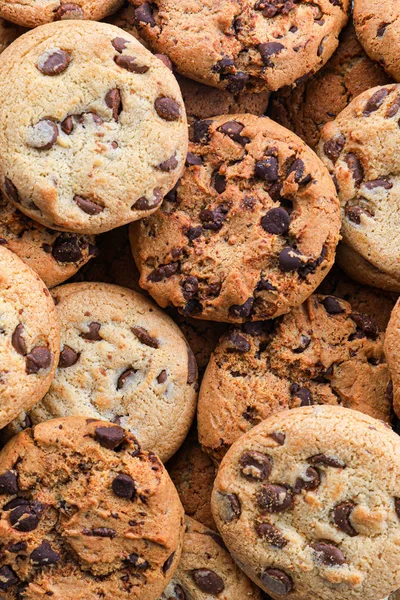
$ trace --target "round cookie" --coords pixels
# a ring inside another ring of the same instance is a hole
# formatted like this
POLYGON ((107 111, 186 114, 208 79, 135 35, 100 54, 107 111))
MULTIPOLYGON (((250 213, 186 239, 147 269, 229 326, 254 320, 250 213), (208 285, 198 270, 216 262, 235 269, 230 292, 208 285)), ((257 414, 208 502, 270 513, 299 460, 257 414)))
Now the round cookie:
POLYGON ((26 0, 23 2, 16 0, 0 0, 0 16, 12 22, 25 27, 33 28, 43 24, 61 20, 72 20, 86 19, 99 20, 116 11, 123 4, 123 0, 75 0, 72 2, 61 0, 47 0, 43 3, 36 0, 26 0))
POLYGON ((336 257, 337 263, 350 277, 364 285, 370 285, 383 290, 400 293, 400 278, 393 277, 387 273, 382 271, 363 257, 351 247, 343 243, 338 244, 336 257))
POLYGON ((38 274, 48 287, 52 287, 58 285, 75 274, 79 268, 88 262, 96 251, 94 236, 86 236, 68 233, 62 233, 51 230, 37 223, 22 213, 0 193, 0 244, 4 245, 15 253, 38 274))
POLYGON ((400 533, 400 438, 380 421, 358 412, 332 406, 300 408, 276 414, 240 438, 226 455, 218 472, 212 498, 212 510, 219 530, 234 559, 256 583, 276 600, 286 597, 296 600, 375 600, 389 594, 399 587, 400 533))
POLYGON ((298 83, 322 67, 337 47, 339 33, 347 20, 348 0, 320 0, 318 5, 304 1, 226 0, 221 0, 217 4, 211 0, 154 0, 150 3, 143 0, 129 0, 136 8, 135 17, 140 36, 146 40, 154 51, 167 54, 182 75, 206 84, 224 89, 236 94, 246 88, 250 91, 276 90, 283 86, 298 83))
POLYGON ((159 207, 163 197, 175 184, 182 170, 186 154, 187 130, 185 111, 179 88, 170 70, 129 34, 107 23, 73 21, 47 24, 22 36, 0 55, 0 121, 7 124, 0 129, 0 145, 7 148, 0 161, 0 183, 7 197, 23 212, 35 220, 52 228, 82 233, 100 233, 148 215, 159 207))
POLYGON ((141 274, 140 285, 150 293, 162 307, 173 305, 185 315, 214 321, 239 322, 277 317, 302 303, 316 288, 333 263, 340 227, 339 205, 331 178, 316 156, 298 137, 267 118, 247 114, 226 116, 196 122, 192 129, 186 170, 175 190, 167 195, 159 211, 153 215, 131 226, 131 241, 135 261, 141 274))
POLYGON ((0 588, 3 600, 40 600, 51 596, 52 600, 97 600, 101 598, 156 600, 168 583, 179 562, 184 528, 183 510, 175 489, 165 469, 155 454, 142 451, 135 437, 117 425, 83 417, 52 420, 20 433, 4 447, 0 455, 0 533, 2 544, 0 563, 0 588))
POLYGON ((400 325, 400 301, 398 301, 392 312, 391 318, 388 325, 386 332, 384 349, 392 380, 393 406, 395 412, 398 417, 400 417, 400 366, 399 343, 398 344, 400 325))
POLYGON ((188 598, 192 600, 209 600, 216 597, 222 600, 261 600, 261 590, 253 584, 235 563, 225 547, 221 537, 214 531, 210 530, 194 520, 186 517, 186 530, 184 535, 183 550, 179 564, 172 579, 159 600, 184 600, 188 598))
MULTIPOLYGON (((190 428, 195 413, 197 394, 197 366, 193 354, 179 328, 149 300, 136 292, 117 286, 99 283, 77 283, 55 288, 53 292, 61 327, 61 350, 59 364, 49 391, 43 399, 28 415, 28 423, 35 424, 52 418, 81 415, 116 422, 135 435, 144 449, 155 451, 164 463, 173 455, 183 442, 190 428)), ((20 415, 19 419, 10 425, 7 432, 12 432, 26 423, 26 415, 20 415)))
POLYGON ((343 240, 345 244, 378 269, 394 279, 400 280, 400 268, 398 257, 397 239, 400 232, 399 202, 400 178, 400 156, 397 151, 400 140, 400 132, 398 124, 400 113, 400 85, 393 84, 374 88, 363 93, 356 98, 331 122, 326 124, 321 133, 321 139, 318 146, 318 153, 336 180, 341 206, 343 240))
POLYGON ((390 79, 378 64, 369 59, 357 39, 353 24, 349 24, 341 33, 339 40, 339 47, 327 64, 311 79, 292 88, 288 87, 280 90, 272 97, 268 112, 269 116, 301 137, 310 147, 315 148, 320 138, 320 131, 326 123, 333 120, 349 103, 356 96, 368 89, 380 85, 391 83, 390 79))
POLYGON ((361 285, 351 279, 335 264, 327 276, 322 282, 317 291, 319 294, 328 295, 332 295, 343 299, 350 303, 353 311, 359 313, 365 313, 372 317, 377 325, 380 331, 385 332, 393 308, 397 300, 398 296, 393 293, 387 293, 379 289, 365 285, 361 285))
POLYGON ((215 467, 210 457, 202 451, 201 447, 198 441, 197 429, 193 427, 182 446, 166 465, 169 474, 176 487, 186 515, 198 521, 208 528, 216 529, 214 521, 211 513, 211 494, 215 477, 215 467))
POLYGON ((59 355, 60 330, 56 311, 51 297, 41 278, 13 253, 0 244, 0 408, 0 428, 5 426, 23 410, 28 410, 43 397, 49 388, 55 372, 59 355))
POLYGON ((383 6, 379 0, 354 0, 353 17, 358 38, 371 59, 379 63, 396 81, 400 81, 400 61, 399 56, 400 46, 399 42, 400 26, 400 7, 395 0, 389 0, 384 3, 384 10, 382 10, 383 6))
POLYGON ((7 21, 1 18, 0 19, 0 53, 14 41, 14 40, 25 32, 25 29, 7 21))
POLYGON ((339 405, 360 411, 387 422, 391 420, 391 398, 387 390, 390 378, 383 350, 384 335, 370 316, 354 311, 348 302, 329 296, 313 295, 300 307, 278 320, 256 323, 246 323, 240 328, 232 328, 220 341, 210 360, 200 390, 198 408, 198 421, 199 439, 205 451, 218 461, 241 435, 269 416, 285 409, 321 404, 339 405))

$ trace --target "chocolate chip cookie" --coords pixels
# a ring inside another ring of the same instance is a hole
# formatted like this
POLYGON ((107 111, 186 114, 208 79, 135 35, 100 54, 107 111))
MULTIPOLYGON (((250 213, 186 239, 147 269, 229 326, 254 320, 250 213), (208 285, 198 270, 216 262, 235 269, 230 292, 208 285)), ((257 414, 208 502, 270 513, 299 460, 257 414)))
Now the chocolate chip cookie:
POLYGON ((154 0, 150 3, 143 0, 129 0, 136 7, 135 18, 140 34, 150 45, 153 51, 167 54, 182 75, 206 84, 224 89, 236 94, 245 89, 252 91, 276 90, 282 86, 300 82, 322 67, 337 47, 339 32, 346 23, 349 0, 320 0, 317 4, 299 0, 222 0, 218 3, 208 0, 154 0))
POLYGON ((179 562, 184 529, 183 510, 175 489, 164 467, 155 454, 142 451, 134 436, 117 425, 82 416, 49 421, 20 433, 5 446, 0 455, 0 533, 2 544, 0 563, 0 590, 5 600, 25 599, 34 600, 51 597, 55 600, 97 600, 101 598, 156 600, 168 583, 179 562))
POLYGON ((193 427, 185 441, 179 450, 166 465, 169 474, 176 487, 186 515, 198 521, 207 527, 214 529, 216 528, 211 512, 211 494, 215 477, 215 467, 213 462, 209 456, 203 452, 198 441, 197 429, 193 427))
POLYGON ((171 457, 180 446, 188 433, 194 416, 197 394, 197 368, 194 356, 179 328, 148 299, 133 291, 117 286, 98 283, 76 283, 53 289, 53 293, 61 326, 61 350, 59 364, 52 384, 44 399, 27 415, 21 415, 18 421, 10 425, 9 432, 27 423, 35 424, 55 417, 83 415, 115 422, 133 433, 145 450, 153 450, 164 461, 171 457))
POLYGON ((191 129, 191 142, 186 161, 188 166, 176 188, 166 196, 160 210, 153 215, 131 226, 134 258, 141 274, 140 285, 150 293, 162 307, 172 305, 185 315, 214 321, 239 322, 277 317, 302 303, 315 289, 332 265, 340 229, 340 211, 335 189, 327 171, 313 153, 298 137, 267 118, 248 115, 224 116, 195 122, 191 129))
POLYGON ((331 406, 301 408, 276 414, 240 438, 228 452, 218 472, 212 498, 212 510, 219 530, 234 559, 256 583, 276 600, 287 596, 295 600, 307 600, 314 597, 324 600, 375 600, 387 595, 399 588, 400 532, 400 438, 381 422, 359 412, 331 406))
POLYGON ((253 584, 235 563, 226 548, 219 534, 210 530, 194 520, 186 517, 186 527, 181 558, 177 569, 172 579, 159 600, 184 600, 188 598, 192 600, 207 600, 213 598, 220 598, 224 600, 261 600, 261 590, 253 584))
POLYGON ((123 0, 75 0, 72 2, 61 0, 46 0, 46 2, 39 2, 36 0, 25 0, 23 3, 16 0, 0 0, 0 16, 12 22, 25 27, 33 28, 43 24, 61 20, 79 20, 86 19, 99 20, 116 11, 123 4, 123 0))
POLYGON ((1 52, 12 43, 15 39, 21 35, 26 31, 25 29, 8 21, 4 19, 0 18, 0 52, 1 52))
POLYGON ((318 146, 318 154, 329 169, 336 182, 341 205, 342 219, 342 233, 344 243, 372 265, 393 279, 400 281, 400 264, 398 260, 398 249, 397 238, 400 231, 400 220, 398 208, 400 183, 397 181, 400 170, 400 156, 397 150, 400 142, 400 130, 398 124, 400 113, 400 85, 393 84, 374 88, 363 93, 356 98, 331 122, 326 124, 321 133, 321 139, 318 146))
POLYGON ((391 83, 390 78, 380 66, 369 58, 358 41, 355 32, 354 27, 351 22, 341 33, 339 40, 339 47, 327 64, 313 77, 306 82, 299 84, 294 88, 286 87, 274 94, 269 107, 269 115, 282 125, 292 130, 304 140, 310 147, 315 148, 320 138, 320 131, 327 122, 331 121, 358 95, 368 89, 380 85, 391 83))
POLYGON ((49 388, 58 362, 59 352, 60 329, 55 308, 49 292, 40 278, 13 253, 0 244, 0 416, 0 427, 4 427, 23 410, 28 410, 43 397, 49 388))
POLYGON ((72 276, 93 257, 96 252, 95 237, 69 233, 61 233, 47 228, 37 223, 22 213, 0 193, 0 243, 14 252, 37 273, 48 287, 56 286, 72 276))
POLYGON ((126 32, 106 23, 68 21, 48 24, 21 37, 0 55, 0 121, 4 126, 0 128, 0 145, 8 149, 0 158, 0 184, 8 199, 31 218, 51 228, 82 233, 100 233, 149 214, 158 208, 164 196, 175 184, 181 172, 186 154, 187 132, 185 111, 178 85, 169 69, 126 32))
POLYGON ((367 260, 351 247, 343 243, 338 244, 336 257, 338 265, 351 277, 362 284, 372 286, 386 291, 400 293, 400 278, 383 271, 367 260))
POLYGON ((383 4, 378 0, 354 0, 354 6, 353 13, 355 26, 358 38, 371 59, 377 62, 398 82, 400 78, 399 40, 400 28, 400 8, 398 4, 395 0, 389 0, 383 4))
POLYGON ((272 321, 245 324, 241 327, 232 328, 221 340, 211 358, 204 377, 199 395, 198 414, 199 439, 203 447, 216 461, 220 461, 232 443, 244 433, 271 415, 285 409, 321 404, 339 405, 358 410, 389 423, 391 418, 391 398, 387 391, 390 378, 383 350, 384 335, 370 315, 355 311, 348 302, 334 297, 313 295, 301 306, 282 318, 272 321))

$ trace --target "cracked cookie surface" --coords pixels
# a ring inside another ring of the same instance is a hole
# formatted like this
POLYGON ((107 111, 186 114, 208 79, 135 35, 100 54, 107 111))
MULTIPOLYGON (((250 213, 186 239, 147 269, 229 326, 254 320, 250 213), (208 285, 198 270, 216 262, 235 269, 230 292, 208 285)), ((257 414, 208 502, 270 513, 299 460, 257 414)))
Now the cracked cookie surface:
POLYGON ((0 184, 8 199, 31 218, 52 228, 82 233, 97 233, 111 229, 149 214, 158 208, 164 195, 174 186, 182 170, 186 154, 187 132, 185 111, 178 85, 169 69, 126 32, 106 23, 68 21, 48 24, 24 35, 0 55, 0 145, 8 147, 0 162, 0 184))
MULTIPOLYGON (((45 397, 28 415, 28 422, 33 424, 57 417, 82 415, 116 422, 134 434, 143 448, 154 451, 164 462, 174 454, 185 438, 194 416, 197 396, 197 368, 194 356, 179 328, 148 299, 133 291, 117 286, 98 283, 76 283, 55 288, 53 292, 61 328, 61 347, 60 360, 51 386, 45 397)), ((26 415, 20 415, 19 419, 10 425, 7 432, 11 433, 26 424, 26 415)))
POLYGON ((400 158, 397 149, 400 142, 400 132, 398 124, 400 113, 400 85, 393 84, 374 88, 363 93, 356 98, 331 122, 326 124, 321 133, 321 139, 318 146, 318 153, 336 180, 342 215, 342 232, 344 244, 374 266, 392 279, 400 281, 400 264, 398 260, 398 238, 400 230, 399 192, 400 186, 400 158))
POLYGON ((0 534, 2 545, 0 561, 0 591, 4 600, 36 600, 50 596, 55 600, 98 600, 105 598, 156 600, 169 581, 179 561, 184 529, 183 510, 175 489, 165 469, 155 454, 142 451, 136 439, 119 426, 99 420, 73 417, 49 421, 22 432, 7 444, 0 454, 0 534))
POLYGON ((184 536, 182 555, 177 569, 172 579, 159 600, 184 600, 188 598, 192 600, 208 600, 216 597, 222 600, 261 600, 261 590, 250 581, 234 562, 227 550, 219 534, 205 527, 193 519, 186 517, 186 528, 184 536))
POLYGON ((320 131, 327 122, 331 121, 358 95, 366 90, 376 86, 391 83, 390 78, 378 64, 369 59, 357 39, 353 25, 349 24, 341 33, 339 40, 339 47, 327 64, 309 81, 299 84, 293 89, 288 87, 278 91, 271 100, 268 114, 275 120, 296 133, 312 148, 316 147, 320 138, 320 131))
POLYGON ((154 51, 167 54, 181 74, 204 83, 236 93, 245 89, 256 91, 275 90, 283 86, 298 83, 322 67, 336 49, 338 34, 347 21, 348 0, 319 0, 317 4, 300 0, 217 0, 182 0, 178 3, 174 0, 154 0, 150 3, 143 0, 129 0, 136 7, 135 18, 140 35, 148 42, 154 51))
POLYGON ((278 320, 255 323, 246 323, 240 328, 232 328, 221 339, 210 360, 200 390, 198 408, 199 440, 205 450, 218 462, 232 444, 242 435, 261 421, 284 409, 321 404, 339 405, 361 411, 390 423, 392 406, 388 386, 390 377, 383 351, 384 334, 369 315, 357 312, 346 301, 330 296, 313 295, 300 307, 278 320))
POLYGON ((50 293, 38 275, 13 253, 0 244, 0 399, 0 428, 4 426, 17 416, 20 411, 30 408, 43 397, 49 388, 57 365, 59 353, 59 327, 57 315, 50 293))
POLYGON ((307 600, 312 597, 321 600, 373 600, 389 594, 399 587, 400 573, 397 567, 400 556, 400 513, 399 509, 400 479, 400 438, 381 422, 359 412, 331 406, 299 408, 274 415, 240 438, 232 447, 224 459, 217 475, 212 498, 212 509, 219 531, 234 558, 257 584, 277 600, 286 597, 296 600, 307 600))
POLYGON ((36 0, 0 0, 0 16, 12 22, 28 28, 33 28, 46 23, 62 20, 80 20, 85 19, 100 20, 116 11, 123 4, 123 0, 73 0, 73 2, 61 0, 47 0, 43 3, 36 0))
POLYGON ((131 226, 131 240, 135 261, 141 273, 140 285, 150 293, 161 306, 173 305, 183 314, 201 319, 230 322, 271 318, 286 313, 312 293, 332 265, 340 227, 339 205, 331 178, 317 157, 298 137, 267 118, 247 114, 227 116, 195 122, 191 129, 191 142, 187 159, 187 168, 175 190, 168 194, 157 213, 131 226))
POLYGON ((4 245, 16 254, 37 273, 48 287, 53 287, 62 283, 73 275, 84 265, 89 261, 96 251, 94 236, 89 236, 67 233, 61 233, 47 228, 37 223, 22 213, 0 193, 0 244, 4 245))

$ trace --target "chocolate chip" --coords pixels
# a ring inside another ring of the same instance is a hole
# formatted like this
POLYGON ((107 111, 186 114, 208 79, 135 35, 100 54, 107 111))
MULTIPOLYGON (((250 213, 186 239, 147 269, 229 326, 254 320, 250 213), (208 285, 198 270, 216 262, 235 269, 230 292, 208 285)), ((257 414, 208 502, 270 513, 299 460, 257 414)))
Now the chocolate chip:
POLYGON ((7 548, 8 552, 14 553, 17 554, 21 553, 25 553, 27 549, 27 542, 23 541, 19 542, 17 542, 7 548))
POLYGON ((197 569, 191 571, 191 576, 193 580, 199 589, 205 593, 213 595, 216 595, 222 592, 225 588, 222 578, 213 571, 206 569, 197 569))
POLYGON ((27 145, 33 148, 41 150, 49 150, 56 142, 58 138, 59 132, 57 124, 48 119, 44 119, 27 129, 26 140, 27 145))
POLYGON ((126 370, 119 376, 117 383, 117 390, 119 390, 123 388, 128 378, 135 374, 137 370, 133 368, 130 368, 126 370))
POLYGON ((245 353, 249 351, 251 347, 250 343, 248 341, 245 336, 240 333, 236 330, 232 330, 229 334, 226 339, 227 347, 228 352, 236 352, 245 353))
POLYGON ((246 302, 241 305, 233 305, 229 307, 229 314, 232 316, 239 318, 246 318, 250 316, 253 306, 254 302, 254 298, 252 297, 247 299, 246 302))
POLYGON ((219 492, 219 498, 220 508, 219 512, 220 516, 224 522, 231 522, 238 519, 241 515, 241 505, 239 497, 235 493, 230 494, 226 494, 219 492))
POLYGON ((218 128, 218 130, 229 137, 234 141, 238 143, 244 147, 250 140, 246 137, 242 137, 241 134, 244 128, 244 125, 236 121, 228 121, 218 128))
POLYGON ((103 447, 112 450, 116 449, 120 445, 124 442, 126 438, 126 434, 125 430, 118 426, 110 427, 100 426, 95 429, 95 440, 103 447))
POLYGON ((311 406, 315 403, 313 403, 312 395, 308 388, 304 387, 301 387, 293 393, 293 396, 299 398, 301 402, 299 406, 311 406))
POLYGON ((24 328, 23 324, 19 323, 15 329, 12 335, 11 341, 14 348, 18 353, 24 356, 27 354, 27 348, 25 340, 23 336, 24 328))
POLYGON ((359 313, 352 313, 350 316, 352 320, 356 323, 357 327, 357 333, 362 334, 356 337, 365 337, 373 339, 377 337, 379 332, 378 327, 376 323, 373 318, 365 314, 359 313))
POLYGON ((164 563, 162 569, 164 573, 168 572, 171 567, 175 557, 175 552, 173 552, 167 559, 164 563))
POLYGON ((322 564, 329 566, 336 566, 344 564, 346 561, 344 556, 342 552, 335 546, 331 544, 322 541, 311 544, 311 548, 312 548, 318 553, 318 557, 322 564))
POLYGON ((93 341, 99 341, 103 339, 99 334, 99 332, 101 328, 101 324, 97 322, 91 322, 88 326, 88 332, 81 332, 80 337, 86 340, 93 341))
POLYGON ((150 566, 147 560, 144 559, 137 554, 136 553, 132 553, 126 559, 128 563, 138 569, 143 570, 147 569, 150 566))
POLYGON ((122 110, 122 106, 121 95, 119 89, 115 88, 108 91, 105 97, 105 102, 108 108, 112 109, 112 116, 115 121, 118 121, 118 117, 122 110))
POLYGON ((79 360, 80 354, 67 345, 64 345, 60 353, 59 363, 58 364, 58 368, 68 368, 74 365, 79 360))
POLYGON ((126 47, 129 42, 123 38, 121 37, 117 37, 112 40, 111 43, 115 50, 119 52, 121 54, 126 47))
POLYGON ((18 191, 16 187, 10 179, 6 177, 4 181, 4 187, 6 195, 12 200, 17 203, 21 202, 20 201, 19 195, 18 191))
POLYGON ((143 65, 138 65, 136 62, 136 58, 132 56, 128 55, 116 55, 114 58, 114 62, 120 67, 132 73, 139 74, 143 74, 149 71, 149 66, 143 65))
POLYGON ((260 578, 263 584, 271 593, 281 595, 286 595, 290 593, 293 589, 293 582, 290 576, 284 572, 279 569, 271 568, 267 568, 261 573, 260 578))
POLYGON ((112 483, 112 489, 116 496, 123 498, 127 498, 131 499, 135 496, 136 492, 135 484, 133 479, 129 475, 125 474, 120 474, 116 476, 112 483))
POLYGON ((193 125, 190 138, 192 142, 199 143, 204 143, 208 142, 209 138, 209 129, 213 122, 212 120, 203 120, 199 121, 196 121, 193 125))
POLYGON ((255 481, 264 481, 268 478, 272 470, 272 461, 269 456, 257 451, 247 451, 242 454, 239 460, 239 467, 241 475, 247 479, 255 481))
POLYGON ((347 501, 339 504, 335 507, 333 515, 334 521, 338 528, 349 536, 354 537, 358 535, 358 533, 351 524, 350 519, 351 514, 354 509, 357 505, 352 502, 347 501))
POLYGON ((55 20, 76 19, 84 19, 84 13, 81 7, 75 4, 71 3, 67 3, 61 5, 55 13, 55 20))
POLYGON ((394 499, 395 503, 395 511, 399 519, 400 519, 400 498, 396 498, 394 499))
POLYGON ((226 177, 220 173, 216 172, 213 176, 212 178, 214 187, 218 193, 218 194, 222 194, 226 189, 227 182, 226 181, 226 177))
POLYGON ((334 163, 337 161, 345 145, 346 141, 345 137, 341 133, 336 137, 326 141, 323 146, 323 150, 327 157, 334 163))
POLYGON ((345 209, 345 215, 348 220, 358 225, 361 223, 361 215, 363 211, 360 206, 354 205, 350 205, 346 202, 345 209))
POLYGON ((167 371, 163 369, 157 377, 157 382, 160 384, 162 384, 166 382, 167 380, 167 371))
POLYGON ((66 135, 70 135, 72 133, 74 125, 73 126, 73 121, 72 116, 68 116, 61 122, 61 126, 60 124, 62 130, 66 135))
POLYGON ((79 241, 78 237, 74 236, 68 236, 68 234, 62 234, 57 237, 54 243, 52 250, 51 250, 53 258, 58 262, 71 263, 79 262, 82 258, 82 252, 79 241))
POLYGON ((4 591, 13 586, 19 583, 19 579, 12 569, 7 565, 5 565, 0 568, 0 590, 4 591))
POLYGON ((147 280, 151 282, 161 282, 164 278, 168 278, 178 271, 179 267, 179 263, 175 262, 166 265, 162 265, 154 270, 148 275, 147 280))
POLYGON ((97 527, 99 528, 87 529, 83 529, 82 533, 87 536, 92 537, 97 537, 108 538, 112 539, 116 536, 116 532, 114 529, 103 527, 97 527))
POLYGON ((362 114, 366 117, 370 116, 372 113, 377 111, 383 103, 389 92, 386 88, 381 88, 372 95, 367 102, 365 106, 362 114))
POLYGON ((181 114, 181 110, 180 106, 176 101, 171 98, 167 97, 160 97, 155 100, 154 106, 157 113, 161 118, 165 120, 170 122, 179 120, 181 114))
POLYGON ((293 490, 295 494, 300 494, 302 490, 312 491, 318 488, 321 482, 321 477, 319 472, 317 468, 312 467, 308 467, 305 473, 305 476, 297 478, 294 486, 293 490))
POLYGON ((348 153, 345 158, 345 161, 349 168, 352 173, 352 176, 355 182, 356 186, 360 186, 363 180, 364 176, 364 170, 362 164, 354 153, 348 153))
POLYGON ((153 28, 156 24, 153 15, 152 9, 150 3, 146 2, 135 9, 134 14, 135 24, 138 26, 149 25, 153 28))
MULTIPOLYGON (((203 228, 207 230, 211 230, 216 231, 222 228, 224 222, 229 211, 228 207, 222 204, 213 210, 208 209, 204 209, 200 211, 199 217, 203 224, 203 228)), ((221 187, 218 189, 222 189, 221 187)))
POLYGON ((225 76, 221 77, 221 79, 224 78, 228 81, 227 90, 233 94, 237 94, 244 90, 249 79, 249 75, 244 72, 239 71, 234 74, 229 74, 225 76))
POLYGON ((188 300, 198 292, 199 286, 198 280, 197 278, 193 276, 189 276, 182 281, 181 284, 183 296, 186 300, 188 300))
POLYGON ((271 234, 282 235, 288 232, 290 223, 290 217, 287 212, 287 211, 282 208, 271 208, 267 213, 261 220, 261 224, 265 231, 271 234))
POLYGON ((274 286, 267 280, 262 277, 261 278, 256 287, 257 292, 258 291, 277 291, 277 288, 274 286))
POLYGON ((28 532, 32 531, 36 529, 39 523, 39 516, 41 511, 36 511, 34 506, 24 505, 20 505, 13 509, 10 515, 10 522, 12 527, 18 531, 23 532, 28 532))
POLYGON ((176 157, 176 153, 168 159, 158 165, 158 169, 159 169, 164 172, 170 172, 176 169, 178 165, 178 161, 176 157))
POLYGON ((337 299, 331 296, 327 296, 327 297, 323 299, 321 303, 324 307, 327 313, 333 315, 343 313, 345 312, 345 310, 337 299))
POLYGON ((301 253, 295 249, 289 246, 282 248, 279 257, 279 267, 281 271, 286 272, 290 272, 298 270, 303 264, 301 257, 301 253))
POLYGON ((261 58, 265 66, 269 67, 273 67, 274 63, 271 61, 271 57, 279 54, 285 49, 284 45, 278 42, 269 42, 263 43, 258 45, 258 51, 260 52, 261 58))
POLYGON ((71 56, 66 52, 62 50, 58 49, 54 49, 54 51, 48 52, 43 53, 38 59, 37 68, 45 75, 53 76, 61 73, 65 71, 69 65, 71 61, 71 56))
POLYGON ((200 237, 203 231, 201 226, 195 226, 197 227, 192 227, 188 229, 185 233, 189 240, 192 241, 200 237))
POLYGON ((161 203, 163 198, 161 190, 158 188, 153 189, 153 196, 151 200, 145 197, 140 198, 131 206, 132 210, 149 210, 158 207, 161 203))
POLYGON ((55 564, 60 560, 60 556, 52 549, 48 541, 43 541, 30 555, 30 559, 33 565, 37 567, 47 566, 55 564))
POLYGON ((286 434, 281 432, 272 432, 270 435, 270 437, 280 445, 283 446, 285 442, 286 438, 286 434))
POLYGON ((255 165, 255 176, 265 181, 270 182, 275 182, 279 179, 278 168, 278 159, 274 156, 269 156, 261 160, 258 160, 255 165))
POLYGON ((288 166, 287 173, 287 178, 292 173, 294 173, 294 181, 300 185, 305 185, 311 181, 311 174, 304 175, 305 170, 305 166, 302 160, 297 158, 288 166))
POLYGON ((13 471, 9 470, 0 475, 0 495, 14 495, 19 491, 16 474, 13 471))
POLYGON ((300 340, 300 345, 294 349, 293 348, 293 353, 298 354, 303 353, 309 346, 311 342, 311 338, 309 336, 302 334, 300 340))
POLYGON ((186 162, 186 166, 190 167, 193 166, 198 165, 202 165, 203 163, 202 158, 199 156, 190 152, 187 153, 186 162))
POLYGON ((279 528, 269 523, 260 523, 256 525, 256 532, 258 536, 271 545, 281 549, 287 545, 288 541, 284 536, 279 528))
POLYGON ((52 354, 48 348, 41 346, 34 347, 31 352, 26 355, 26 374, 37 374, 40 370, 49 368, 51 364, 52 360, 52 354))
POLYGON ((285 511, 293 506, 294 499, 292 491, 286 487, 278 484, 265 484, 257 491, 256 495, 258 506, 263 510, 270 513, 276 513, 285 511))
POLYGON ((368 181, 364 183, 365 187, 370 190, 373 189, 381 187, 388 190, 393 188, 393 183, 391 182, 386 178, 381 177, 377 179, 368 181))
POLYGON ((83 212, 90 215, 95 215, 99 214, 104 211, 104 207, 99 205, 92 201, 86 198, 84 198, 78 195, 74 195, 74 201, 83 212))
POLYGON ((335 457, 329 456, 322 454, 318 454, 309 458, 308 461, 311 464, 315 466, 326 466, 336 468, 345 468, 345 463, 339 459, 335 457))
POLYGON ((385 33, 386 29, 389 24, 387 23, 381 23, 378 28, 377 31, 377 37, 383 37, 383 36, 385 33))
POLYGON ((140 342, 150 347, 155 348, 159 348, 160 344, 159 340, 151 336, 148 331, 144 327, 136 326, 131 328, 132 333, 138 338, 140 342))

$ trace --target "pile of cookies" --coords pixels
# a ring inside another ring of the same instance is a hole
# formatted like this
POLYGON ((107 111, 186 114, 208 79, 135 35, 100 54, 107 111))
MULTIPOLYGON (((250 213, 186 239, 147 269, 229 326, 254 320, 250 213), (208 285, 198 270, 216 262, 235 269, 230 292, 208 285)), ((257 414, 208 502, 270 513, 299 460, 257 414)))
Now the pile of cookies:
POLYGON ((0 0, 0 600, 358 600, 400 599, 400 291, 400 47, 400 9, 396 0, 321 0, 103 0, 0 0))

